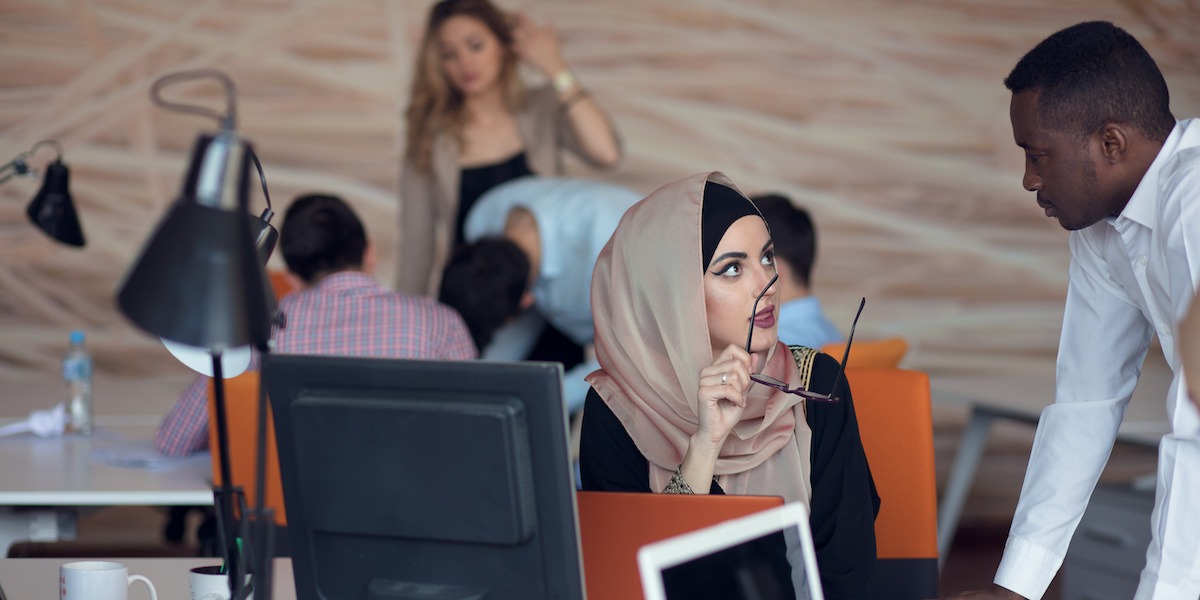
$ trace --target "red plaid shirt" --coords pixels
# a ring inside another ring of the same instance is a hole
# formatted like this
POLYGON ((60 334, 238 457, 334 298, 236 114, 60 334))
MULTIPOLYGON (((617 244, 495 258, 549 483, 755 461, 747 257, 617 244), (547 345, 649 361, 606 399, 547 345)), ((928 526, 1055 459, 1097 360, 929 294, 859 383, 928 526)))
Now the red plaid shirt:
MULTIPOLYGON (((366 273, 346 271, 325 277, 315 286, 288 295, 281 299, 280 308, 287 322, 273 331, 274 351, 278 353, 463 360, 476 358, 476 351, 465 324, 456 312, 431 298, 405 295, 384 288, 366 273)), ((208 377, 199 377, 182 394, 159 428, 155 438, 155 445, 159 452, 169 456, 182 456, 208 447, 208 377)), ((251 368, 256 368, 259 359, 255 355, 251 368)))

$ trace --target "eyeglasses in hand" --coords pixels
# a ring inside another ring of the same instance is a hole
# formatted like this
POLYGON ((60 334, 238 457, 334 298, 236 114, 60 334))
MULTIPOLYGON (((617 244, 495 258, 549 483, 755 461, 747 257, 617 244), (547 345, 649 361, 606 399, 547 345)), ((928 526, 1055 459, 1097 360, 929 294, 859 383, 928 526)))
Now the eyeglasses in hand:
MULTIPOLYGON (((855 329, 859 318, 865 305, 865 297, 863 297, 851 327, 844 352, 834 384, 828 394, 822 394, 806 390, 799 387, 789 388, 787 383, 763 374, 753 374, 749 377, 754 382, 774 388, 784 392, 800 396, 809 400, 824 402, 839 402, 840 398, 833 395, 840 384, 843 377, 855 329)), ((768 284, 756 299, 752 311, 751 324, 746 346, 747 353, 749 353, 754 329, 754 317, 757 313, 757 305, 761 298, 776 280, 778 276, 777 274, 768 284)))

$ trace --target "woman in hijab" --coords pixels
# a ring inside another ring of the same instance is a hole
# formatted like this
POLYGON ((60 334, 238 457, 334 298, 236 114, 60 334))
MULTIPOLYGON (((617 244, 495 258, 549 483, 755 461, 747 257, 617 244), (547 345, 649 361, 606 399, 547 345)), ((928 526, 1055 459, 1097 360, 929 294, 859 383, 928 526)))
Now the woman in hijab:
POLYGON ((592 287, 596 356, 602 368, 587 378, 593 387, 585 403, 580 460, 582 484, 584 490, 773 495, 808 506, 823 588, 829 599, 866 598, 875 562, 874 519, 880 505, 861 444, 849 387, 842 378, 834 390, 838 361, 808 348, 790 349, 777 340, 773 245, 764 220, 751 202, 722 174, 709 172, 666 185, 629 209, 596 264, 592 287), (840 402, 818 402, 751 380, 752 374, 839 398, 840 402))

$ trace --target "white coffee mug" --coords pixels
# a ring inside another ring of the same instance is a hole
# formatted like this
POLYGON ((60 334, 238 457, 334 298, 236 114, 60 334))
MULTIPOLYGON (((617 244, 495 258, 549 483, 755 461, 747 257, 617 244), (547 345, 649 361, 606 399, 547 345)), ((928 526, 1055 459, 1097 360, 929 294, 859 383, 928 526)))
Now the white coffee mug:
POLYGON ((152 600, 157 600, 155 588, 148 579, 140 575, 129 575, 127 567, 121 563, 98 561, 69 562, 60 566, 59 581, 59 600, 128 600, 128 587, 135 581, 140 581, 148 587, 152 600))
POLYGON ((189 577, 191 600, 229 600, 231 596, 228 573, 222 572, 221 565, 212 565, 193 568, 190 570, 189 577))
MULTIPOLYGON (((192 600, 229 600, 231 596, 228 573, 224 572, 220 565, 213 565, 191 568, 189 575, 189 582, 192 600)), ((245 581, 248 586, 251 579, 249 574, 245 574, 245 581)), ((251 592, 246 600, 253 600, 254 596, 251 592)))

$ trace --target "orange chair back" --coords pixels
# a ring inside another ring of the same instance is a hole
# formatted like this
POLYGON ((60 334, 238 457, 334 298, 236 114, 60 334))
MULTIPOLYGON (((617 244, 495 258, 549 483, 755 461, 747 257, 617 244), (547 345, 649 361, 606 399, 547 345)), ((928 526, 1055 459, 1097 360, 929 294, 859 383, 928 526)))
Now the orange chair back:
MULTIPOLYGON (((876 340, 855 340, 852 345, 847 365, 856 368, 896 368, 907 352, 908 344, 903 338, 896 337, 876 340)), ((845 342, 824 345, 820 350, 841 362, 845 349, 845 342)))
POLYGON ((577 497, 581 546, 587 597, 595 599, 641 600, 643 596, 636 555, 641 546, 735 518, 783 505, 783 498, 771 496, 695 495, 579 491, 577 497))
POLYGON ((279 299, 288 294, 298 289, 286 272, 282 271, 269 269, 267 272, 272 289, 276 298, 279 299))
POLYGON ((925 372, 897 369, 873 369, 850 367, 845 370, 852 392, 862 441, 876 486, 882 502, 875 524, 878 558, 937 558, 937 500, 929 380, 925 372))
MULTIPOLYGON (((260 376, 257 371, 250 371, 225 381, 226 421, 229 444, 232 484, 243 488, 248 506, 254 506, 256 499, 256 467, 257 453, 258 399, 260 376)), ((267 414, 266 490, 264 500, 265 507, 274 509, 276 523, 283 527, 287 524, 274 430, 269 404, 267 414)), ((215 404, 212 383, 210 383, 209 398, 210 427, 209 431, 214 483, 220 485, 222 481, 219 459, 215 404)))

